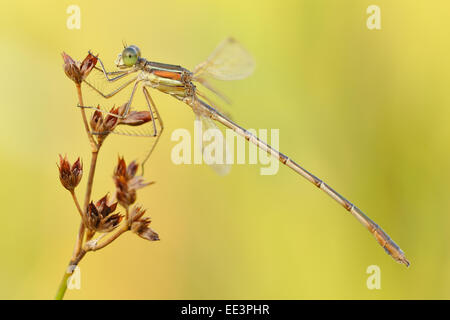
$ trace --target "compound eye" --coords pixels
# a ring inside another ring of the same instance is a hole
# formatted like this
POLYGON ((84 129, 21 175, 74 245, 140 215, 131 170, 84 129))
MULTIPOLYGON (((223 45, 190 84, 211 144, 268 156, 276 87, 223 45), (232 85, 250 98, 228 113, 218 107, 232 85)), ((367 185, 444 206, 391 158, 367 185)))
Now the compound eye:
POLYGON ((129 46, 123 50, 122 55, 123 62, 127 67, 131 67, 136 64, 137 60, 138 60, 139 52, 136 46, 129 46))

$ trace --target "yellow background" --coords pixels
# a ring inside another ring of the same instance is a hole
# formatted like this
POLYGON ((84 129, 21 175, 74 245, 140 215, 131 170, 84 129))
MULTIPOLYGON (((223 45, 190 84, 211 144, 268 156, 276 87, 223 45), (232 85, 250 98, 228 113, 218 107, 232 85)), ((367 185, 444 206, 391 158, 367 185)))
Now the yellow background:
MULTIPOLYGON (((330 184, 382 226, 404 250, 413 265, 408 269, 394 262, 358 222, 323 193, 285 167, 276 176, 261 176, 256 165, 236 165, 227 177, 218 176, 206 166, 175 166, 170 160, 171 132, 178 128, 192 129, 192 111, 181 103, 160 93, 154 93, 167 130, 152 158, 146 177, 158 183, 139 192, 139 202, 147 207, 162 241, 150 243, 128 233, 103 250, 88 254, 81 264, 81 290, 68 290, 67 299, 351 299, 450 298, 449 196, 450 42, 449 2, 443 1, 343 1, 306 0, 302 1, 74 1, 14 1, 2 6, 0 23, 0 86, 1 90, 0 171, 1 228, 0 237, 0 298, 52 299, 72 252, 79 220, 68 193, 60 185, 55 164, 59 153, 67 154, 72 162, 79 155, 88 167, 89 148, 78 109, 75 88, 62 71, 62 50, 80 61, 91 48, 110 66, 122 48, 122 40, 138 45, 146 59, 192 67, 206 57, 220 40, 232 34, 253 54, 258 67, 250 78, 221 86, 235 103, 229 108, 238 124, 252 128, 280 128, 280 149, 330 184), (369 31, 366 26, 366 8, 373 3, 381 7, 382 31, 369 31), (66 9, 71 3, 81 7, 81 30, 68 30, 66 9), (370 264, 381 267, 381 290, 368 290, 366 269, 370 264)), ((133 138, 119 144, 114 136, 109 138, 100 157, 93 195, 97 199, 113 189, 111 174, 118 154, 124 154, 137 143, 133 138)), ((124 100, 105 101, 88 91, 85 103, 109 106, 124 100)), ((81 198, 85 185, 85 178, 78 191, 81 198)))

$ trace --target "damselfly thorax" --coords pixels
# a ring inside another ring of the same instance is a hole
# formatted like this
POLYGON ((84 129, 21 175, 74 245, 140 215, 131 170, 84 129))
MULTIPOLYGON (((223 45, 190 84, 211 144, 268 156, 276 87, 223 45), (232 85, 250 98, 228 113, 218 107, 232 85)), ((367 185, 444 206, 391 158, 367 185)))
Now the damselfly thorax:
POLYGON ((142 70, 138 76, 138 79, 142 80, 144 85, 148 86, 173 96, 180 100, 189 97, 194 97, 196 88, 192 81, 193 73, 186 69, 180 66, 148 61, 143 58, 139 58, 143 61, 138 64, 142 65, 142 70))

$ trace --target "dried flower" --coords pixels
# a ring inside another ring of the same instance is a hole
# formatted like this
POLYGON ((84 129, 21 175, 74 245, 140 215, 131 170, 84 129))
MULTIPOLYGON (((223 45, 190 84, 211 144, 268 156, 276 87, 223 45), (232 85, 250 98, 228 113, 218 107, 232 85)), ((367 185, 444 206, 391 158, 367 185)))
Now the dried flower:
POLYGON ((146 239, 150 241, 156 241, 160 240, 158 234, 148 226, 151 222, 150 218, 147 217, 133 223, 131 227, 131 230, 139 236, 144 239, 146 239))
POLYGON ((131 179, 135 176, 136 173, 138 168, 138 164, 134 161, 133 161, 127 166, 125 161, 123 157, 119 157, 118 160, 118 164, 114 172, 114 177, 123 177, 123 179, 127 181, 131 179))
POLYGON ((146 210, 141 207, 137 205, 133 207, 133 208, 130 214, 129 222, 131 226, 130 229, 139 236, 150 241, 156 241, 160 240, 158 234, 153 230, 149 226, 152 220, 148 217, 142 218, 146 210))
POLYGON ((100 109, 100 106, 97 106, 97 110, 93 113, 90 122, 90 127, 94 134, 98 136, 97 140, 99 145, 101 145, 108 135, 119 125, 138 126, 146 123, 152 120, 151 113, 148 111, 133 111, 129 112, 127 116, 123 117, 126 110, 127 103, 126 103, 119 107, 113 107, 103 118, 103 113, 100 109))
POLYGON ((78 84, 82 82, 82 79, 81 72, 75 61, 68 55, 64 52, 63 51, 62 55, 64 62, 63 68, 67 76, 68 77, 76 83, 78 83, 78 84))
POLYGON ((108 195, 106 195, 95 203, 95 204, 91 201, 88 207, 87 213, 86 226, 91 230, 102 233, 106 233, 111 231, 115 229, 119 224, 124 217, 118 213, 112 214, 116 209, 118 202, 110 204, 108 199, 108 195))
POLYGON ((88 76, 91 71, 95 66, 97 62, 97 56, 95 56, 90 53, 85 58, 82 63, 77 62, 73 60, 70 56, 63 52, 62 55, 64 62, 63 67, 66 74, 71 80, 80 85, 84 79, 88 76))
POLYGON ((72 166, 65 155, 64 158, 60 155, 59 155, 60 160, 59 165, 57 164, 59 171, 59 177, 62 184, 67 190, 72 191, 77 187, 82 178, 83 172, 83 166, 79 157, 72 166))
POLYGON ((151 112, 147 111, 131 111, 125 118, 121 120, 119 124, 121 125, 138 126, 146 123, 152 120, 151 112))
POLYGON ((123 116, 126 110, 128 103, 125 103, 119 107, 115 109, 114 110, 113 108, 114 112, 110 111, 110 113, 118 114, 120 118, 117 124, 118 125, 138 126, 146 123, 152 120, 152 116, 150 112, 148 111, 130 111, 124 118, 123 116))
POLYGON ((118 177, 114 179, 116 187, 116 197, 119 203, 125 208, 127 208, 135 202, 137 197, 136 190, 132 189, 129 188, 128 185, 127 181, 122 177, 118 177))
POLYGON ((130 225, 133 222, 140 220, 145 213, 147 211, 144 209, 139 205, 135 205, 132 209, 130 213, 129 220, 130 225))
POLYGON ((119 117, 122 115, 123 111, 122 107, 116 108, 114 106, 104 118, 99 106, 97 106, 98 111, 97 109, 93 114, 91 118, 90 125, 92 131, 98 136, 97 140, 99 145, 101 145, 108 135, 108 134, 112 132, 119 123, 120 119, 119 117))
POLYGON ((95 66, 98 60, 97 56, 92 55, 90 51, 81 64, 80 69, 80 70, 82 77, 83 80, 88 76, 91 71, 95 66))
POLYGON ((142 176, 136 176, 138 165, 134 160, 127 166, 125 161, 123 157, 119 157, 117 166, 114 171, 113 177, 116 187, 116 197, 118 201, 123 207, 127 208, 136 201, 136 190, 137 190, 154 183, 155 182, 146 182, 142 176))

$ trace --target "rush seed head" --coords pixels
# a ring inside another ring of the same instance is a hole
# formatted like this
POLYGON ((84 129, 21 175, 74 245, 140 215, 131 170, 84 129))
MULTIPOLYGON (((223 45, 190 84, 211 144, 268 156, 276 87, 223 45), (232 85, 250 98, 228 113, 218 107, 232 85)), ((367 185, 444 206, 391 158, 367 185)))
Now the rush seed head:
POLYGON ((67 77, 73 81, 77 84, 81 84, 84 79, 88 76, 91 71, 95 66, 97 62, 97 57, 89 53, 86 57, 81 63, 74 60, 67 54, 63 51, 62 56, 64 62, 63 67, 67 77))
POLYGON ((113 179, 115 183, 116 187, 116 197, 121 206, 125 208, 129 208, 136 200, 136 190, 140 189, 154 183, 155 182, 146 182, 142 176, 136 176, 137 171, 139 166, 134 160, 127 166, 125 161, 123 157, 118 157, 118 164, 114 170, 113 179))
POLYGON ((149 226, 152 220, 148 217, 143 217, 146 210, 141 207, 142 206, 135 205, 132 210, 130 214, 129 220, 130 226, 131 231, 135 233, 142 238, 151 241, 156 241, 160 240, 158 234, 153 230, 149 226))
POLYGON ((88 206, 87 211, 87 215, 86 224, 89 229, 101 233, 106 233, 110 232, 116 228, 124 217, 118 213, 112 214, 116 209, 118 203, 110 203, 107 195, 106 195, 95 203, 95 204, 91 201, 88 206))
POLYGON ((82 178, 83 172, 83 165, 79 157, 72 166, 65 155, 63 159, 63 157, 59 154, 59 160, 60 158, 59 164, 57 164, 59 172, 59 176, 61 183, 67 190, 72 191, 77 187, 82 178))

